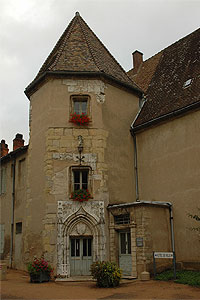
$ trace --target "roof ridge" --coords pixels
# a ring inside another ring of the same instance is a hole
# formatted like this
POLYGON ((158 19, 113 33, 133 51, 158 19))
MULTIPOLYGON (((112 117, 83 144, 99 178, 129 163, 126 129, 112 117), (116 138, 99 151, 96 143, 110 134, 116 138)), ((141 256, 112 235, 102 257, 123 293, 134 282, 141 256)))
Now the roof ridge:
MULTIPOLYGON (((65 41, 69 36, 72 30, 76 16, 71 20, 71 21, 58 40, 56 44, 53 48, 51 52, 49 54, 45 61, 42 65, 39 71, 36 76, 36 79, 44 69, 42 68, 46 68, 46 64, 51 56, 52 56, 53 59, 55 55, 56 56, 55 61, 48 67, 47 65, 47 69, 48 69, 52 70, 52 66, 55 66, 56 62, 57 64, 58 59, 60 56, 62 52, 57 49, 59 48, 59 44, 62 48, 63 51, 63 49, 62 44, 64 47, 64 43, 62 43, 62 39, 63 40, 65 41), (65 35, 66 33, 66 37, 65 35), (58 50, 58 53, 57 51, 58 50)), ((44 71, 48 71, 46 70, 44 70, 44 71)))
POLYGON ((159 51, 152 56, 148 58, 148 59, 143 62, 144 63, 151 59, 162 52, 163 51, 164 51, 174 45, 182 41, 182 40, 187 38, 191 35, 195 33, 199 30, 200 30, 200 28, 196 29, 196 30, 181 38, 177 40, 171 44, 159 51))
MULTIPOLYGON (((104 48, 106 51, 115 62, 120 68, 123 72, 125 76, 129 79, 130 83, 135 84, 127 74, 127 73, 122 67, 119 63, 114 57, 111 53, 103 43, 94 32, 88 25, 85 21, 81 16, 79 16, 83 22, 88 28, 93 35, 104 48)), ((95 62, 97 65, 100 71, 102 71, 99 67, 97 62, 96 61, 95 56, 93 52, 91 45, 90 47, 90 42, 88 41, 88 37, 87 40, 89 48, 91 53, 92 51, 92 56, 95 60, 95 62)), ((82 26, 81 27, 82 29, 82 26)), ((87 36, 87 33, 86 34, 87 36)))
POLYGON ((70 23, 63 33, 60 39, 59 40, 63 37, 66 31, 66 34, 64 38, 62 43, 61 44, 60 49, 58 51, 58 56, 57 54, 56 58, 51 67, 52 70, 54 66, 55 66, 58 61, 58 60, 62 54, 62 52, 65 46, 65 43, 69 37, 71 33, 73 28, 74 28, 75 22, 78 16, 76 15, 71 21, 70 23))
POLYGON ((85 23, 89 29, 93 32, 89 27, 87 24, 79 14, 79 20, 78 20, 82 31, 85 38, 86 42, 88 46, 88 48, 90 52, 96 66, 98 67, 99 71, 102 71, 96 59, 95 60, 95 56, 92 50, 92 48, 88 39, 88 38, 87 34, 81 23, 81 21, 85 23))

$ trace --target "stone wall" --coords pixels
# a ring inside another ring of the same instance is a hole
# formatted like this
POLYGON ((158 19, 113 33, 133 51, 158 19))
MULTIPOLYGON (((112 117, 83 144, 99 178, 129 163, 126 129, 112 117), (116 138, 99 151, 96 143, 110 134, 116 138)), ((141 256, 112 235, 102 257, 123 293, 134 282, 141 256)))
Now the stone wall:
MULTIPOLYGON (((57 259, 59 262, 61 258, 57 258, 55 249, 57 246, 57 207, 57 203, 65 202, 73 203, 70 199, 71 191, 71 166, 79 166, 79 154, 77 149, 79 142, 78 138, 81 134, 83 141, 83 158, 82 166, 86 166, 91 168, 90 179, 90 188, 93 199, 91 201, 95 203, 101 201, 103 207, 107 205, 108 199, 107 178, 107 165, 104 160, 104 152, 106 147, 108 134, 105 130, 100 129, 78 128, 67 128, 49 128, 46 135, 46 146, 44 170, 46 179, 45 192, 47 201, 46 208, 46 216, 43 221, 44 225, 43 238, 44 252, 48 254, 48 259, 56 264, 57 259)), ((63 274, 63 273, 59 266, 58 272, 63 274)), ((65 269, 67 273, 69 273, 69 269, 65 269)))

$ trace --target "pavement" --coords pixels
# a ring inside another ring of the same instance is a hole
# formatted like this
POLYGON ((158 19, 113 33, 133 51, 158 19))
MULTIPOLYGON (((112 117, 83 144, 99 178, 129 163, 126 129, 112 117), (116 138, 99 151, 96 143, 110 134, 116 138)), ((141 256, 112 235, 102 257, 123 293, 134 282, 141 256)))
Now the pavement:
POLYGON ((115 288, 98 288, 95 282, 90 280, 82 281, 69 281, 65 282, 59 281, 54 281, 42 283, 30 283, 29 275, 26 272, 14 270, 8 270, 6 280, 0 282, 1 288, 1 300, 14 299, 68 299, 99 299, 103 300, 136 299, 193 299, 200 300, 200 288, 191 287, 186 285, 177 284, 171 281, 167 282, 163 282, 152 280, 147 281, 133 280, 122 280, 120 286, 115 288))

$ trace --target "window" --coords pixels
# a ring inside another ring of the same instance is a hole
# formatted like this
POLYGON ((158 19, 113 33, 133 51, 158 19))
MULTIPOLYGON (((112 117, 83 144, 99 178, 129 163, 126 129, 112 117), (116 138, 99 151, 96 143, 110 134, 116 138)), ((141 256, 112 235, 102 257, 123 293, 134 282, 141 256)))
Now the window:
POLYGON ((89 113, 89 97, 87 96, 72 96, 72 113, 80 114, 84 113, 82 114, 88 115, 89 113))
POLYGON ((121 254, 131 254, 131 241, 130 232, 121 232, 120 235, 120 250, 121 254))
POLYGON ((114 216, 114 220, 115 224, 119 225, 124 224, 129 224, 130 222, 130 215, 128 214, 120 214, 122 215, 118 215, 114 216))
POLYGON ((1 167, 0 172, 0 194, 2 194, 6 193, 6 169, 5 167, 1 167))
POLYGON ((73 169, 73 191, 79 190, 82 189, 86 189, 84 190, 88 189, 88 180, 89 170, 88 168, 84 168, 82 169, 73 169))
POLYGON ((3 254, 4 250, 4 233, 5 231, 4 224, 0 224, 0 254, 3 254))
POLYGON ((24 187, 25 183, 25 158, 24 158, 20 160, 19 159, 18 168, 18 181, 19 187, 24 187))
POLYGON ((16 234, 18 234, 22 233, 22 222, 18 222, 17 224, 16 222, 16 234))

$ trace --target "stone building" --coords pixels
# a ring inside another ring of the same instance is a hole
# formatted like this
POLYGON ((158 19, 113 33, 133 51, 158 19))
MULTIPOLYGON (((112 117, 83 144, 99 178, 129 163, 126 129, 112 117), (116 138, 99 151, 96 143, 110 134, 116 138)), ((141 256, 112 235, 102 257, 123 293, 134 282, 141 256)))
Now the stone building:
MULTIPOLYGON (((92 261, 101 260, 109 260, 117 262, 126 276, 138 277, 145 268, 152 272, 152 251, 175 252, 177 262, 184 266, 197 267, 200 260, 198 237, 195 232, 189 230, 193 223, 187 215, 196 212, 199 203, 200 189, 198 184, 200 175, 199 107, 199 34, 198 30, 144 62, 139 51, 133 53, 134 68, 126 73, 77 12, 71 22, 44 63, 36 77, 24 91, 30 102, 30 136, 29 145, 24 146, 23 136, 18 133, 13 141, 13 151, 9 152, 5 141, 1 140, 1 223, 1 257, 8 260, 9 267, 25 269, 27 264, 35 255, 39 256, 43 255, 53 265, 58 276, 88 275, 92 261)), ((169 265, 169 260, 163 260, 161 264, 169 265)))

